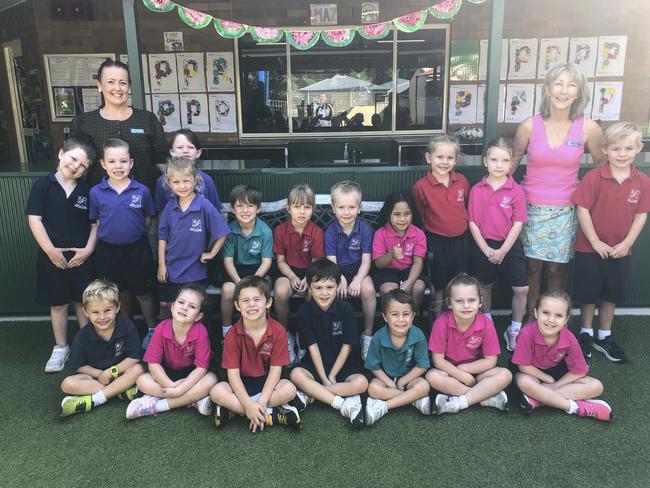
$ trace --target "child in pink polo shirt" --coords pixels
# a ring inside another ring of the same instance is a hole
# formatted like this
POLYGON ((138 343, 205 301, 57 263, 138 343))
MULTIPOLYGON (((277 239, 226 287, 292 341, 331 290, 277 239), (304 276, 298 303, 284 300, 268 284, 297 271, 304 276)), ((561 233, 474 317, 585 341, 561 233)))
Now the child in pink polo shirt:
POLYGON ((412 223, 415 206, 412 195, 408 192, 394 192, 387 197, 381 210, 378 221, 381 226, 374 234, 372 246, 372 256, 376 269, 373 280, 378 287, 382 297, 389 291, 396 288, 400 288, 408 293, 413 297, 415 305, 415 312, 419 310, 429 279, 425 269, 424 262, 426 254, 426 237, 422 231, 412 223))
POLYGON ((470 274, 478 278, 482 283, 483 309, 490 318, 492 289, 498 274, 505 275, 513 291, 512 306, 512 322, 504 334, 507 350, 513 351, 526 309, 526 302, 528 290, 526 262, 522 245, 518 238, 527 217, 525 196, 523 190, 509 174, 512 167, 513 150, 505 138, 501 137, 490 142, 483 158, 488 174, 471 189, 469 200, 469 227, 474 243, 470 249, 470 274))
POLYGON ((567 328, 571 305, 570 297, 565 291, 553 290, 541 294, 534 312, 537 321, 524 326, 519 335, 511 362, 519 368, 514 381, 521 392, 520 407, 524 413, 530 413, 536 408, 544 405, 560 409, 570 414, 591 417, 606 421, 611 419, 611 408, 605 401, 592 399, 603 393, 603 386, 601 382, 586 375, 588 368, 576 338, 567 328))
POLYGON ((207 295, 201 287, 194 285, 183 285, 171 307, 172 318, 163 321, 155 328, 143 359, 148 363, 149 372, 139 376, 137 383, 138 389, 146 395, 132 401, 127 408, 126 415, 127 419, 134 419, 144 416, 151 416, 172 409, 191 405, 203 415, 210 415, 212 406, 208 391, 218 382, 215 373, 209 371, 210 361, 212 354, 207 329, 200 321, 203 316, 201 309, 207 295))
POLYGON ((504 390, 511 382, 512 376, 509 370, 496 366, 500 348, 494 324, 485 314, 478 312, 481 305, 480 281, 462 272, 453 278, 447 286, 445 294, 449 310, 436 319, 431 332, 428 345, 431 352, 434 368, 427 373, 426 378, 434 391, 439 391, 431 405, 431 412, 439 415, 443 413, 455 413, 479 402, 481 406, 494 407, 502 411, 508 411, 508 398, 504 390))

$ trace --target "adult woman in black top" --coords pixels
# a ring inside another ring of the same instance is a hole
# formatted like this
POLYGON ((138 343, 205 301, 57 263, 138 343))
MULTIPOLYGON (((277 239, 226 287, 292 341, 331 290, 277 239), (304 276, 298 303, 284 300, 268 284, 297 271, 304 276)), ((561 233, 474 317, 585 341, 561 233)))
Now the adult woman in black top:
MULTIPOLYGON (((116 138, 126 141, 130 148, 130 155, 134 162, 131 174, 138 181, 146 185, 153 193, 159 173, 157 165, 165 164, 168 156, 168 145, 161 124, 153 113, 127 106, 130 79, 127 65, 119 61, 108 59, 99 66, 97 87, 103 96, 104 105, 97 110, 78 115, 72 120, 71 134, 84 134, 92 140, 101 158, 103 144, 107 139, 116 138)), ((100 164, 95 164, 90 169, 87 176, 88 181, 92 184, 99 182, 105 173, 100 164)))

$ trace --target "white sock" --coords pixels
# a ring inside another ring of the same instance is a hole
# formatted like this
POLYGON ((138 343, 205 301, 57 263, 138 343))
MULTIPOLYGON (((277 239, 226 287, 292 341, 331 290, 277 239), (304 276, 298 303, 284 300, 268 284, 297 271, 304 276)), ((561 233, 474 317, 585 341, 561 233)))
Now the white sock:
POLYGON ((611 330, 605 330, 599 329, 598 332, 598 340, 603 340, 611 335, 611 330))
POLYGON ((580 333, 586 333, 592 337, 594 336, 593 328, 589 328, 581 327, 580 329, 580 333))
POLYGON ((461 409, 466 409, 468 408, 468 404, 467 399, 465 395, 462 395, 457 397, 459 401, 460 410, 461 409))
POLYGON ((493 318, 492 317, 491 312, 487 312, 483 314, 486 315, 490 320, 491 321, 493 322, 493 318))
POLYGON ((568 410, 566 412, 569 414, 576 414, 578 409, 577 403, 575 401, 571 400, 570 401, 570 406, 568 410))
POLYGON ((333 408, 336 410, 340 410, 342 407, 344 400, 341 396, 335 396, 334 399, 331 404, 332 408, 333 408))
POLYGON ((509 327, 511 331, 516 332, 514 331, 519 331, 521 328, 521 322, 517 322, 513 320, 514 321, 511 321, 510 327, 509 327))
POLYGON ((158 412, 162 412, 169 411, 170 407, 167 399, 165 398, 158 400, 156 403, 156 411, 158 412))
POLYGON ((106 403, 107 399, 102 389, 91 396, 91 400, 93 404, 93 406, 98 406, 103 404, 106 403))

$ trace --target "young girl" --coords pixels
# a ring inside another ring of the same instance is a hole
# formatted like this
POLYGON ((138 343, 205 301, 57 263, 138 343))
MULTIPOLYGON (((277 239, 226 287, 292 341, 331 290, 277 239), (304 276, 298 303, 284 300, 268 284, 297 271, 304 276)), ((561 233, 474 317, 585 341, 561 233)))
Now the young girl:
POLYGON ((447 286, 446 293, 447 304, 450 310, 444 313, 434 322, 428 345, 431 352, 434 368, 427 373, 426 377, 433 390, 440 391, 431 407, 433 413, 455 413, 477 403, 504 411, 508 411, 508 399, 504 390, 513 378, 509 370, 496 366, 500 348, 494 324, 485 314, 478 312, 481 305, 480 284, 477 279, 462 273, 453 278, 447 286))
MULTIPOLYGON (((171 157, 179 157, 191 160, 197 167, 197 182, 194 188, 196 192, 205 196, 215 207, 220 212, 223 204, 220 199, 215 185, 212 179, 209 175, 198 169, 198 162, 202 153, 202 148, 199 140, 195 133, 188 129, 182 129, 174 132, 170 150, 171 157)), ((165 175, 161 175, 157 181, 154 196, 154 203, 157 211, 161 213, 169 200, 173 198, 173 194, 170 188, 166 183, 166 179, 165 175)))
POLYGON ((202 288, 190 285, 182 286, 171 308, 172 318, 163 321, 156 327, 143 359, 148 363, 149 372, 138 377, 137 386, 146 395, 132 401, 127 408, 126 415, 127 419, 134 419, 144 416, 151 416, 171 409, 192 405, 203 415, 210 415, 212 404, 208 392, 217 382, 217 376, 208 370, 212 354, 207 330, 200 321, 203 316, 201 308, 207 296, 202 288))
POLYGON ((483 158, 483 162, 489 174, 472 188, 469 199, 469 226, 474 242, 470 249, 470 274, 478 278, 482 283, 483 309, 490 318, 492 288, 498 274, 506 275, 513 292, 512 305, 512 322, 504 334, 507 350, 513 351, 526 308, 526 298, 528 293, 526 263, 522 245, 518 238, 527 217, 525 197, 522 189, 509 174, 512 167, 512 150, 507 140, 501 137, 490 142, 483 158))
POLYGON ((516 385, 522 393, 520 407, 526 414, 543 405, 561 409, 570 414, 591 417, 604 421, 611 420, 611 408, 605 401, 592 399, 603 393, 603 386, 601 382, 586 375, 588 368, 576 338, 567 328, 571 305, 570 297, 565 291, 553 290, 542 293, 534 310, 536 321, 528 324, 521 330, 511 362, 519 367, 515 377, 516 385))
POLYGON ((418 212, 423 216, 423 224, 427 237, 428 251, 434 255, 430 264, 431 281, 436 291, 433 304, 433 310, 435 317, 441 313, 444 287, 455 274, 467 271, 469 258, 467 233, 468 225, 468 216, 466 205, 470 187, 468 182, 464 176, 454 171, 460 149, 458 141, 455 137, 443 134, 435 137, 430 142, 426 158, 431 167, 431 172, 416 182, 413 193, 418 212))
POLYGON ((372 257, 377 269, 373 278, 374 283, 378 286, 382 296, 392 289, 400 288, 408 293, 413 297, 415 305, 415 312, 419 310, 428 282, 428 277, 424 268, 424 261, 427 249, 425 235, 419 228, 412 224, 415 207, 412 195, 408 192, 397 192, 391 194, 387 197, 381 210, 378 221, 381 226, 374 234, 372 248, 372 257))
POLYGON ((167 203, 160 217, 158 254, 159 260, 157 277, 161 284, 160 293, 161 308, 166 308, 181 287, 190 283, 204 285, 207 278, 206 263, 214 258, 224 244, 229 228, 217 210, 203 195, 196 193, 195 188, 197 181, 197 170, 192 161, 175 157, 169 160, 166 171, 167 183, 176 197, 167 203))

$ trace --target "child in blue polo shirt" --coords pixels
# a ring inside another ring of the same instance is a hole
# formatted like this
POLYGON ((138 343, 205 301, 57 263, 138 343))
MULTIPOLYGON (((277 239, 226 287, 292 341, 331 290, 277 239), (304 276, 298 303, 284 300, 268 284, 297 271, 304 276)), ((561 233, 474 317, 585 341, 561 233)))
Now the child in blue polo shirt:
MULTIPOLYGON (((97 245, 95 252, 96 270, 97 276, 117 284, 121 292, 126 291, 135 295, 138 301, 148 329, 155 328, 156 315, 154 300, 152 294, 155 284, 153 259, 147 235, 151 217, 156 215, 150 191, 147 187, 129 176, 134 163, 130 156, 128 143, 119 139, 108 139, 103 145, 103 157, 99 160, 107 175, 90 190, 90 219, 96 219, 98 224, 97 245)), ((126 308, 130 300, 121 300, 121 310, 123 315, 130 316, 132 311, 126 308)))
POLYGON ((58 372, 63 370, 70 351, 67 341, 68 308, 71 301, 74 305, 75 311, 80 326, 86 323, 81 302, 83 290, 93 279, 94 271, 91 256, 95 247, 97 226, 88 218, 88 200, 90 188, 82 177, 97 156, 92 142, 88 138, 75 136, 67 139, 58 154, 59 161, 57 170, 34 182, 26 206, 29 227, 39 247, 37 257, 37 302, 49 306, 55 345, 45 367, 45 372, 58 372))
POLYGON ((349 303, 337 298, 337 291, 341 278, 341 273, 336 264, 324 258, 313 261, 307 270, 306 277, 312 298, 300 306, 297 313, 298 319, 300 344, 309 351, 291 373, 291 380, 299 389, 296 399, 296 406, 299 410, 303 409, 315 398, 339 411, 343 416, 349 418, 354 427, 362 427, 364 423, 364 409, 360 395, 367 391, 368 382, 351 355, 352 347, 358 344, 357 327, 353 309, 349 303))
POLYGON ((222 285, 221 305, 222 333, 224 338, 232 324, 233 305, 235 286, 242 278, 249 275, 266 276, 272 266, 273 250, 273 234, 269 226, 257 216, 261 208, 262 194, 260 190, 250 185, 237 185, 231 190, 230 197, 231 210, 237 219, 230 224, 230 233, 227 238, 224 247, 224 267, 227 277, 222 285))
POLYGON ((342 181, 334 185, 331 189, 331 203, 336 219, 326 229, 324 235, 325 252, 328 259, 337 264, 341 271, 341 281, 338 288, 338 293, 341 298, 352 297, 360 298, 364 319, 364 326, 361 338, 361 348, 362 358, 365 359, 372 335, 376 308, 376 293, 373 281, 369 274, 372 260, 372 245, 373 231, 367 223, 358 217, 361 210, 362 195, 361 188, 358 183, 351 181, 342 181))
POLYGON ((430 366, 425 335, 418 327, 412 326, 415 315, 413 298, 404 291, 396 288, 386 293, 382 298, 382 314, 387 325, 382 328, 373 336, 364 366, 371 371, 375 377, 370 383, 368 390, 369 397, 366 408, 366 425, 371 425, 392 409, 411 404, 426 415, 430 414, 429 384, 423 377, 430 366))
POLYGON ((76 335, 72 345, 68 367, 74 374, 65 378, 61 385, 62 392, 74 396, 66 396, 61 403, 61 417, 65 417, 78 413, 83 413, 105 403, 108 399, 117 396, 124 400, 132 400, 137 393, 136 380, 145 371, 140 363, 142 351, 138 334, 134 324, 127 318, 119 315, 119 290, 115 284, 102 280, 94 280, 83 292, 83 310, 90 323, 81 329, 76 335))
POLYGON ((167 316, 163 312, 178 293, 180 287, 193 283, 199 286, 205 286, 207 278, 207 268, 206 263, 215 257, 223 245, 229 232, 228 226, 214 206, 203 195, 196 193, 195 188, 197 181, 197 169, 191 160, 175 157, 169 160, 166 169, 166 180, 175 197, 168 202, 160 217, 158 254, 159 260, 157 277, 161 285, 159 291, 161 306, 161 316, 167 316))

